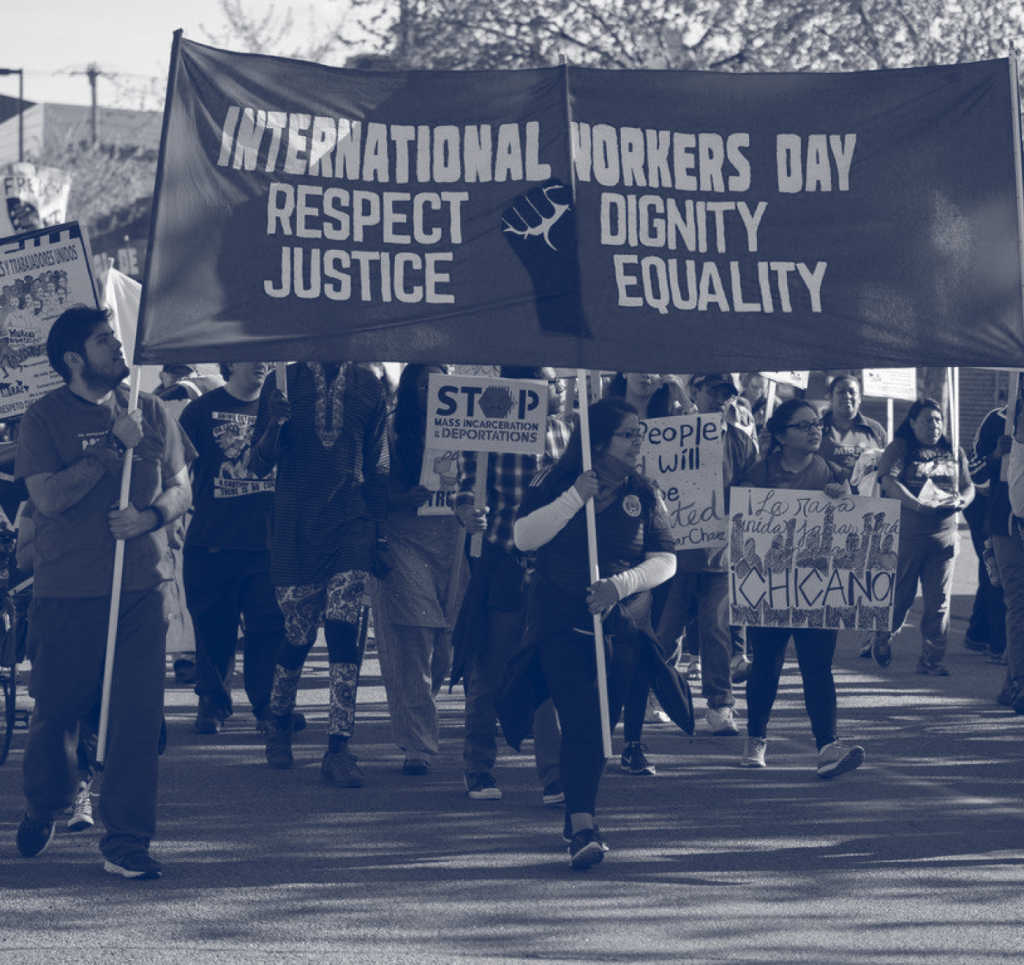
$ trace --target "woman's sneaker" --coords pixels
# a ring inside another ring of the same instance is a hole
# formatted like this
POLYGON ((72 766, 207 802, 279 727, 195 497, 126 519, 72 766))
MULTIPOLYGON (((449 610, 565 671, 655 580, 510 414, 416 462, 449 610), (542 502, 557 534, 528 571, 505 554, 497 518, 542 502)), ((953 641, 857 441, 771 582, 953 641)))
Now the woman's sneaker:
POLYGON ((858 768, 864 761, 865 753, 863 748, 857 745, 848 747, 837 740, 823 747, 819 752, 819 761, 817 767, 817 775, 822 778, 833 778, 858 768))
POLYGON ((620 769, 636 776, 656 776, 656 768, 647 758, 644 753, 647 749, 646 745, 639 742, 631 742, 626 744, 620 759, 620 769))
POLYGON ((765 758, 767 742, 765 738, 755 737, 747 737, 745 741, 744 748, 739 766, 751 768, 762 768, 766 767, 766 762, 765 758))
POLYGON ((871 639, 871 657, 878 666, 884 668, 888 667, 891 663, 892 658, 891 641, 891 634, 887 632, 876 632, 871 639))
POLYGON ((570 841, 568 851, 570 858, 570 867, 577 870, 587 869, 601 862, 607 849, 603 843, 596 827, 592 827, 580 831, 573 835, 570 841))

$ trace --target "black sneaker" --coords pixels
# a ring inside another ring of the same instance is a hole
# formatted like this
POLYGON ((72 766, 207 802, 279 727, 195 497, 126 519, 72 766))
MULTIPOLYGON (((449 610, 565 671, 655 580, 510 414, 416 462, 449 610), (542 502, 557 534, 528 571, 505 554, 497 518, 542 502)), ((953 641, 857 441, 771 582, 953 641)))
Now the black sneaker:
POLYGON ((464 777, 467 790, 467 796, 475 800, 496 800, 501 799, 502 793, 491 773, 481 772, 468 774, 464 777))
POLYGON ((161 875, 163 869, 160 863, 150 857, 148 852, 142 850, 127 853, 116 859, 106 859, 104 863, 104 870, 109 873, 117 874, 129 879, 146 880, 158 879, 161 875))
POLYGON ((26 857, 35 857, 43 853, 51 842, 55 832, 55 824, 52 820, 47 822, 36 821, 26 813, 23 818, 17 833, 17 846, 20 854, 26 857))
POLYGON ((568 851, 570 858, 570 867, 577 870, 587 869, 603 861, 606 849, 596 828, 588 828, 574 834, 570 841, 568 851))
MULTIPOLYGON (((566 814, 563 827, 563 840, 567 845, 571 843, 573 837, 571 829, 571 823, 570 816, 566 814)), ((604 852, 608 852, 610 850, 608 846, 604 841, 600 833, 598 826, 596 824, 591 827, 604 852)))
POLYGON ((220 733, 226 719, 218 710, 207 704, 201 702, 194 724, 194 728, 197 733, 207 735, 214 735, 220 733))
POLYGON ((642 776, 656 776, 656 768, 646 757, 644 753, 647 749, 646 745, 639 742, 631 742, 626 744, 620 759, 620 769, 633 775, 642 776))
POLYGON ((556 806, 564 804, 565 799, 563 786, 560 779, 556 779, 544 787, 542 794, 542 801, 545 806, 556 806))

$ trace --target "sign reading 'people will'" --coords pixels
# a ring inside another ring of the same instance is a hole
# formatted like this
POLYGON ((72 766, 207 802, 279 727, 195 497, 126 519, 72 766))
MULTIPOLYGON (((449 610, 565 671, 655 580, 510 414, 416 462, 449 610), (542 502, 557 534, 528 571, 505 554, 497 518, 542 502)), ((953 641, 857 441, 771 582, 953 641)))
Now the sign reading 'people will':
POLYGON ((729 535, 730 624, 750 626, 874 630, 891 628, 899 539, 900 505, 897 500, 846 496, 835 500, 821 492, 733 487, 731 493, 729 535))
POLYGON ((723 462, 725 427, 722 415, 684 415, 643 420, 647 432, 641 450, 639 472, 657 484, 664 500, 677 551, 692 549, 720 549, 726 545, 728 524, 724 505, 723 462))
POLYGON ((610 71, 565 67, 518 71, 360 71, 222 51, 185 41, 175 39, 136 361, 335 357, 669 371, 779 370, 868 366, 1024 364, 1010 62, 848 74, 736 74, 683 71, 610 71))

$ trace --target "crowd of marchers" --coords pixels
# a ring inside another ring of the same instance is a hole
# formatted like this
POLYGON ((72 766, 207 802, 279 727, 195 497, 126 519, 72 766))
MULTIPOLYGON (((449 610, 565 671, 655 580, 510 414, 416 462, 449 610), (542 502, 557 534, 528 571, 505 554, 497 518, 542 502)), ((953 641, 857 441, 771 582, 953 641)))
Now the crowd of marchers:
POLYGON ((500 367, 501 378, 539 379, 548 386, 544 453, 460 452, 448 514, 420 514, 433 495, 422 483, 431 375, 449 372, 445 364, 394 367, 347 362, 223 363, 220 379, 200 378, 190 366, 167 366, 160 389, 130 406, 123 353, 105 310, 74 308, 61 314, 48 335, 47 357, 65 384, 31 405, 18 428, 15 474, 27 497, 18 517, 18 566, 34 576, 28 646, 33 711, 23 760, 26 806, 16 843, 25 858, 43 854, 61 821, 74 831, 93 826, 93 798, 104 830, 99 842, 106 871, 135 879, 157 878, 163 868, 149 853, 156 826, 167 630, 177 586, 182 587, 195 638, 195 665, 182 661, 197 694, 196 731, 217 736, 237 711, 231 680, 240 650, 245 696, 271 769, 293 766, 293 734, 307 725, 296 700, 304 664, 318 638, 327 646, 328 715, 320 773, 333 786, 356 789, 365 781, 355 749, 358 683, 371 619, 394 741, 404 754, 403 773, 413 780, 429 772, 440 751, 437 697, 444 684, 464 686, 463 794, 482 803, 501 799, 497 724, 512 747, 531 734, 541 800, 559 811, 571 868, 590 868, 610 851, 597 823, 599 785, 606 763, 598 665, 603 664, 610 724, 623 723, 618 767, 637 777, 656 775, 642 738, 645 722, 667 719, 693 731, 692 683, 711 734, 738 737, 737 764, 750 769, 769 766, 769 724, 790 642, 795 650, 819 777, 830 780, 861 766, 866 750, 842 737, 832 663, 839 632, 829 629, 730 626, 726 551, 676 548, 659 488, 638 471, 647 419, 682 414, 722 415, 724 493, 732 486, 820 491, 830 500, 871 493, 900 501, 900 533, 892 628, 865 638, 860 654, 885 669, 910 642, 902 627, 919 592, 922 603, 917 671, 944 677, 953 571, 962 513, 979 557, 979 589, 964 646, 1007 668, 998 702, 1024 715, 1024 442, 1015 441, 1016 413, 1002 406, 986 416, 968 455, 950 442, 940 404, 919 398, 893 435, 861 412, 861 386, 853 373, 831 378, 824 407, 793 391, 774 394, 760 375, 613 373, 584 419, 555 369, 500 367), (102 701, 111 589, 118 553, 123 563, 109 704, 102 701), (587 506, 596 532, 597 579, 591 569, 587 506), (124 477, 130 480, 126 505, 118 498, 124 477), (97 735, 104 768, 96 773, 97 735))

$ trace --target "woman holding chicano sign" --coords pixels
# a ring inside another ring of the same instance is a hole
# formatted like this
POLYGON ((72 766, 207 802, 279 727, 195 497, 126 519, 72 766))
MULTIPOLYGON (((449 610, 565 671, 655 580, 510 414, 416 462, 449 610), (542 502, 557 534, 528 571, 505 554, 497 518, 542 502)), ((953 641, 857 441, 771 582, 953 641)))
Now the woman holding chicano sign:
POLYGON ((879 460, 878 475, 883 495, 901 501, 899 549, 893 616, 893 631, 877 631, 871 638, 871 654, 878 666, 887 667, 891 661, 891 638, 900 628, 915 599, 919 580, 921 582, 923 611, 921 619, 922 650, 917 667, 919 673, 944 677, 950 672, 942 662, 946 647, 954 564, 959 542, 956 514, 973 501, 974 489, 963 449, 954 449, 945 435, 942 410, 935 400, 927 398, 916 401, 879 460))
MULTIPOLYGON (((839 631, 827 628, 748 627, 746 632, 753 663, 747 686, 747 737, 740 764, 745 767, 766 767, 767 726, 776 697, 790 637, 794 641, 803 687, 805 704, 818 750, 817 774, 823 778, 833 778, 858 767, 864 761, 863 747, 845 745, 837 738, 837 702, 832 663, 839 631)), ((736 484, 745 487, 822 491, 834 499, 850 493, 842 469, 818 455, 822 439, 822 423, 815 409, 802 399, 792 399, 782 403, 765 424, 771 439, 766 455, 736 484)))
POLYGON ((594 823, 597 790, 605 764, 594 642, 594 614, 602 614, 613 649, 607 675, 609 712, 613 727, 622 707, 625 692, 645 651, 660 651, 650 623, 651 589, 672 577, 676 563, 667 514, 652 484, 636 472, 644 431, 632 406, 621 400, 606 397, 588 408, 593 469, 584 473, 581 433, 577 427, 561 460, 535 477, 519 508, 514 532, 517 549, 535 553, 535 566, 529 585, 526 647, 510 663, 509 676, 530 681, 530 696, 535 706, 549 694, 558 713, 562 733, 560 775, 564 787, 566 812, 563 838, 569 842, 570 866, 581 870, 602 861, 606 849, 594 823), (584 505, 594 497, 601 578, 591 585, 584 505))

